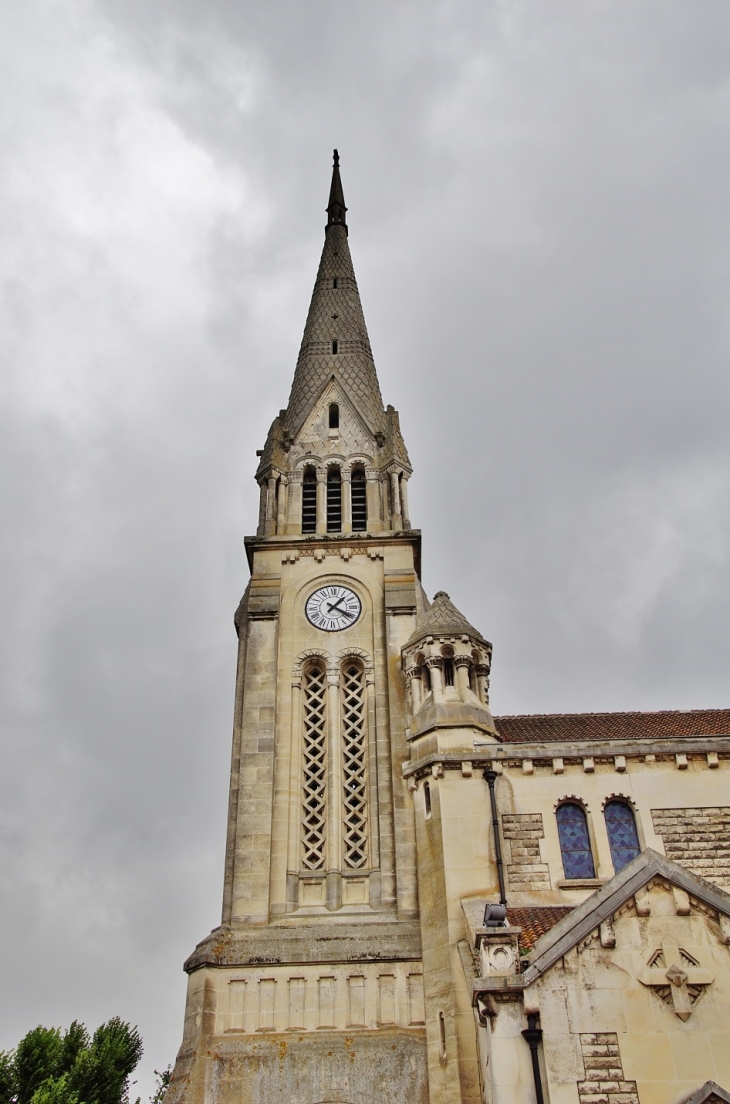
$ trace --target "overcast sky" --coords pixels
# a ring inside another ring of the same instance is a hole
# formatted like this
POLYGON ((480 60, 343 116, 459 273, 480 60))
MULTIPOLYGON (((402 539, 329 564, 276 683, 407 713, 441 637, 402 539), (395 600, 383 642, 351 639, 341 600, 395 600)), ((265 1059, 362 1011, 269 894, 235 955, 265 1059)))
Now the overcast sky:
POLYGON ((322 243, 332 146, 340 149, 353 255, 384 398, 397 407, 412 461, 411 514, 424 539, 424 582, 430 595, 442 587, 494 644, 492 699, 495 713, 728 707, 730 530, 729 294, 730 10, 726 0, 441 0, 23 0, 3 0, 0 45, 0 329, 2 770, 0 774, 1 1046, 11 1046, 30 1026, 121 1016, 140 1025, 147 1047, 139 1089, 149 1092, 152 1069, 172 1062, 182 1033, 185 956, 219 919, 236 642, 231 618, 248 577, 241 541, 256 525, 255 456, 273 416, 286 403, 322 243))

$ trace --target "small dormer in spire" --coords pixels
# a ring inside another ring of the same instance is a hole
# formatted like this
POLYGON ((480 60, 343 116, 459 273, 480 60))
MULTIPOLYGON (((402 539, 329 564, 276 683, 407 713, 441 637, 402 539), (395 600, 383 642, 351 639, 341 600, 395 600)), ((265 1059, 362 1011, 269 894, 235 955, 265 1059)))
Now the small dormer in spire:
POLYGON ((328 217, 327 228, 335 224, 344 226, 347 234, 346 213, 348 209, 345 205, 339 167, 339 158, 338 149, 333 149, 333 165, 331 186, 327 208, 328 217))

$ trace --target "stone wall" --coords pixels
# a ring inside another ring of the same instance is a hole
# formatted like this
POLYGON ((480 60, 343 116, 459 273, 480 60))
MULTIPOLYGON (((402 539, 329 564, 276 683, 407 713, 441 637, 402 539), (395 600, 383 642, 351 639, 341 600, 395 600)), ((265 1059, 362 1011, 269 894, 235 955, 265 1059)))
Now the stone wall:
POLYGON ((537 890, 551 890, 549 866, 541 861, 539 840, 544 837, 542 813, 517 814, 502 814, 501 823, 502 834, 505 844, 509 888, 514 891, 537 890))
POLYGON ((730 886, 730 807, 691 807, 668 809, 652 809, 651 814, 655 832, 662 838, 667 857, 681 864, 696 874, 726 888, 730 886))
POLYGON ((580 1043, 586 1079, 577 1083, 580 1104, 639 1104, 636 1081, 624 1081, 623 1069, 618 1044, 617 1033, 580 1033, 580 1043))
POLYGON ((287 1036, 261 1035, 243 1040, 217 1040, 209 1066, 206 1097, 209 1104, 260 1104, 264 1102, 292 1104, 312 1104, 316 1101, 346 1101, 350 1104, 381 1104, 385 1101, 406 1101, 410 1104, 429 1104, 425 1038, 424 1029, 412 1033, 392 1029, 378 1032, 363 1031, 339 1034, 322 1031, 315 1038, 294 1033, 287 1036))

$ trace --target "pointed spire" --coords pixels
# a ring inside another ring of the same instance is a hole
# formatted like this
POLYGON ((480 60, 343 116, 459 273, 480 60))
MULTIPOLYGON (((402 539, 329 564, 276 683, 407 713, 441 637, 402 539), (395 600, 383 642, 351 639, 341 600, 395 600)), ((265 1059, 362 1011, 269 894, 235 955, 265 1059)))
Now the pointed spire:
POLYGON ((339 155, 335 149, 325 241, 303 336, 285 419, 285 432, 291 438, 295 437, 323 389, 333 377, 339 381, 373 434, 388 434, 388 422, 379 386, 348 243, 344 198, 339 168, 339 155))
POLYGON ((333 149, 333 165, 331 185, 327 209, 328 217, 327 227, 336 224, 343 225, 347 234, 346 215, 347 209, 345 205, 339 167, 339 158, 338 149, 333 149))

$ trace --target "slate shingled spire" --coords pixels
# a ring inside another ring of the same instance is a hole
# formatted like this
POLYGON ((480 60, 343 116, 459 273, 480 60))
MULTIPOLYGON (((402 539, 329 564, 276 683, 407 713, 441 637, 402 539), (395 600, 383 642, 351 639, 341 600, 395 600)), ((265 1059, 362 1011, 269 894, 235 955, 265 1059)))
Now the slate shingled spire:
POLYGON ((387 431, 387 423, 348 243, 345 202, 340 175, 338 154, 335 150, 324 246, 303 337, 285 419, 285 433, 294 439, 324 387, 333 377, 341 383, 374 435, 387 431))

